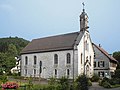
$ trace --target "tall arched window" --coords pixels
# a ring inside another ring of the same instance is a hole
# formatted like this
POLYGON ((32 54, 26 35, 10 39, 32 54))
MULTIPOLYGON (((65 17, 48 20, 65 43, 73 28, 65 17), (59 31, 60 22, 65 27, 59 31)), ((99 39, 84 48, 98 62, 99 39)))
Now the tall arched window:
POLYGON ((91 63, 91 55, 90 57, 90 65, 91 63))
POLYGON ((54 64, 58 64, 58 55, 56 53, 54 56, 54 64))
POLYGON ((67 53, 67 64, 70 64, 71 62, 71 57, 70 53, 67 53))
POLYGON ((83 56, 82 52, 81 55, 81 63, 82 65, 83 56))
POLYGON ((37 61, 37 57, 35 55, 34 57, 34 65, 36 65, 37 61))
POLYGON ((29 64, 28 63, 28 57, 26 55, 25 60, 25 65, 29 64))

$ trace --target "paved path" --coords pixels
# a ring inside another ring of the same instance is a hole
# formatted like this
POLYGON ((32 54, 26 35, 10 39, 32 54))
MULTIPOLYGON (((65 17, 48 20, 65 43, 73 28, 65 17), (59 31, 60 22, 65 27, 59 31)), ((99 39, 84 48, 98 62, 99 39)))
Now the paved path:
POLYGON ((97 84, 99 83, 93 82, 91 88, 90 86, 89 90, 120 90, 120 87, 118 88, 107 89, 102 87, 97 84))

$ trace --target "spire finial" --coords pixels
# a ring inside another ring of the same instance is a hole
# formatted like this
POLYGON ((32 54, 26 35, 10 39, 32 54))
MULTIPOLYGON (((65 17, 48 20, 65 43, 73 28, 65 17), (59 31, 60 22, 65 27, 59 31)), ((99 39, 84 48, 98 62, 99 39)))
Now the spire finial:
POLYGON ((85 11, 84 6, 85 6, 84 2, 82 3, 83 7, 83 13, 85 11))

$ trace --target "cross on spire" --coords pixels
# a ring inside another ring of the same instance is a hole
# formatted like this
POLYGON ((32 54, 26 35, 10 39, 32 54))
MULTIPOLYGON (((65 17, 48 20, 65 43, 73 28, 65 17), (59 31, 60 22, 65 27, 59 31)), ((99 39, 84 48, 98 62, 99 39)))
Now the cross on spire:
POLYGON ((82 6, 83 4, 83 10, 85 5, 83 1, 82 6))
POLYGON ((83 1, 82 6, 83 4, 83 13, 85 10, 84 9, 85 5, 83 1))

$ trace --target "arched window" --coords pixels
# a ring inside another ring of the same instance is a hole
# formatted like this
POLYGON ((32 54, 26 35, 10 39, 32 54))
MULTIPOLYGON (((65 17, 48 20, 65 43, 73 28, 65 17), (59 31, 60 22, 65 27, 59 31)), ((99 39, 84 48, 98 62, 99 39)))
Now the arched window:
POLYGON ((71 57, 70 53, 67 53, 67 64, 70 64, 71 62, 71 57))
POLYGON ((54 64, 58 64, 58 55, 56 53, 54 56, 54 64))
POLYGON ((91 63, 91 55, 90 57, 90 65, 91 63))
POLYGON ((39 64, 39 73, 42 73, 42 61, 40 61, 39 64))
POLYGON ((34 65, 36 65, 37 61, 37 57, 35 55, 34 57, 34 65))
POLYGON ((25 65, 29 64, 28 63, 28 57, 26 55, 25 60, 25 65))
POLYGON ((81 63, 82 65, 83 56, 82 52, 81 55, 81 63))

